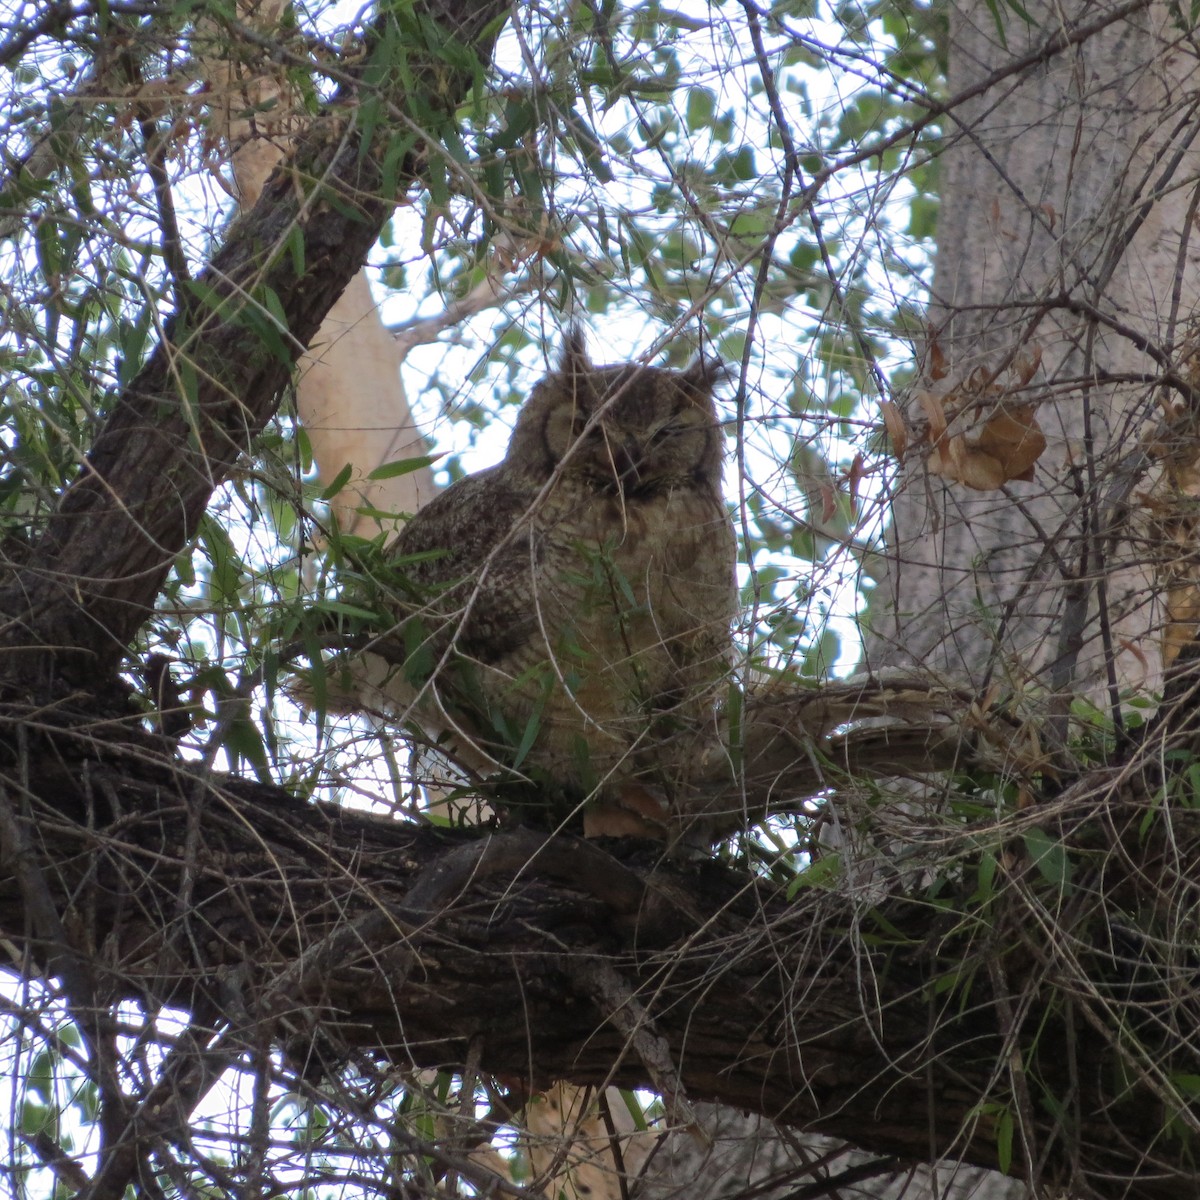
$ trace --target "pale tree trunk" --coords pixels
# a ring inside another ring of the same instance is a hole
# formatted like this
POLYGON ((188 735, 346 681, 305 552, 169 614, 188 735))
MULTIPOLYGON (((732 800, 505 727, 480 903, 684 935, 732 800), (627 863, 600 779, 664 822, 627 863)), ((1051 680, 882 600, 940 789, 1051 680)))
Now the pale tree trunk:
MULTIPOLYGON (((937 252, 923 377, 907 400, 906 420, 919 439, 925 418, 919 392, 934 392, 951 416, 982 392, 1008 406, 1032 400, 1047 444, 1028 482, 1012 478, 999 488, 980 492, 927 472, 930 445, 911 445, 895 482, 886 571, 873 601, 866 660, 869 667, 918 663, 983 692, 996 685, 1043 707, 1048 742, 1061 737, 1072 694, 1115 704, 1123 690, 1161 687, 1161 639, 1169 565, 1156 560, 1138 497, 1173 485, 1147 447, 1164 413, 1161 375, 1179 359, 1200 290, 1200 253, 1195 234, 1196 177, 1200 153, 1195 49, 1157 4, 1117 20, 1057 54, 983 88, 944 118, 937 252)), ((963 95, 1074 23, 1102 22, 1117 5, 1030 3, 1028 26, 1006 4, 956 0, 950 11, 949 96, 963 95)), ((1024 1194, 1016 1182, 994 1175, 969 1193, 981 1200, 1024 1194)), ((946 433, 970 431, 969 410, 946 433)))
POLYGON ((383 522, 389 536, 394 536, 398 522, 372 516, 371 511, 411 516, 436 490, 429 466, 381 479, 370 479, 370 473, 387 464, 428 454, 427 444, 412 419, 400 377, 401 355, 395 339, 385 328, 370 290, 365 269, 356 275, 330 313, 302 361, 296 396, 298 414, 310 442, 322 482, 329 487, 348 463, 352 467, 349 481, 330 502, 342 530, 371 538, 383 522))
MULTIPOLYGON (((1162 487, 1149 433, 1163 416, 1163 374, 1178 364, 1200 288, 1195 226, 1196 176, 1200 153, 1195 46, 1173 25, 1165 4, 1146 5, 1080 38, 1063 33, 1075 22, 1095 27, 1131 5, 1030 3, 1028 26, 1007 5, 964 0, 951 10, 950 97, 986 84, 945 118, 938 245, 923 386, 942 396, 949 414, 984 391, 1005 406, 1031 400, 1048 443, 1029 481, 1010 480, 1000 489, 978 492, 927 474, 923 449, 910 449, 896 483, 886 575, 877 597, 867 660, 873 665, 915 660, 962 681, 1058 696, 1051 709, 1062 713, 1072 692, 1113 701, 1124 688, 1156 689, 1161 679, 1160 634, 1164 617, 1155 593, 1167 582, 1167 564, 1153 561, 1141 504, 1147 491, 1162 487), (1057 37, 1071 45, 988 85, 988 78, 1057 37)), ((923 415, 914 399, 907 418, 918 429, 923 415)))
MULTIPOLYGON (((329 313, 300 362, 296 390, 297 412, 312 449, 321 484, 329 487, 349 465, 351 475, 331 501, 332 516, 343 531, 370 537, 380 530, 380 519, 359 512, 364 509, 397 514, 414 513, 435 491, 432 473, 427 466, 381 479, 370 479, 371 472, 389 463, 427 454, 426 442, 413 421, 399 375, 404 354, 395 337, 384 327, 364 268, 357 273, 329 313)), ((220 138, 229 146, 234 188, 239 207, 250 208, 257 202, 266 179, 291 150, 304 117, 297 114, 281 73, 276 72, 269 61, 247 63, 244 59, 214 56, 208 68, 215 98, 214 118, 220 138)), ((286 7, 284 0, 246 0, 238 6, 241 19, 269 40, 286 7)), ((387 533, 395 533, 394 522, 387 522, 387 533)))

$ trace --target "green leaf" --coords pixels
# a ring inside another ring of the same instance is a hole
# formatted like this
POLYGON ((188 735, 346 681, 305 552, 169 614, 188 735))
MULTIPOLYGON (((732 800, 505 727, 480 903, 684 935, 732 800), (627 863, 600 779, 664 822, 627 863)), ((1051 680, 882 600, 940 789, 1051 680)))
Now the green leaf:
POLYGON ((201 519, 200 540, 209 559, 208 588, 218 604, 236 607, 243 571, 243 565, 228 531, 208 515, 201 519))
POLYGON ((912 237, 919 239, 930 239, 936 234, 937 219, 940 208, 939 198, 934 195, 916 194, 910 203, 908 231, 912 237))
POLYGON ((540 697, 523 730, 521 739, 513 756, 512 765, 514 770, 519 769, 536 739, 540 729, 540 720, 554 682, 552 677, 547 679, 540 697))
POLYGON ((355 506, 354 512, 358 515, 363 516, 380 523, 387 522, 395 523, 399 521, 405 521, 411 517, 411 513, 388 510, 369 505, 355 506))
POLYGON ((643 1108, 634 1092, 628 1089, 622 1088, 619 1092, 637 1132, 646 1133, 649 1127, 643 1108))
POLYGON ((995 854, 990 851, 984 851, 980 857, 977 873, 977 887, 973 899, 980 901, 986 901, 994 895, 994 881, 998 863, 995 854))
POLYGON ((278 296, 273 289, 264 286, 256 291, 255 295, 259 303, 246 305, 235 313, 235 319, 259 336, 263 344, 278 361, 290 365, 295 356, 285 337, 288 325, 285 312, 278 296))
POLYGON ((367 476, 368 480, 375 481, 384 480, 406 475, 420 469, 428 467, 442 458, 444 453, 424 456, 415 456, 411 458, 390 462, 374 469, 367 476))
POLYGON ((1007 1175, 1011 1169, 1014 1128, 1012 1109, 1006 1108, 999 1113, 996 1124, 997 1163, 1001 1173, 1007 1175))
POLYGON ((226 725, 222 744, 230 758, 233 769, 237 769, 239 761, 244 760, 250 763, 259 781, 263 783, 271 783, 267 756, 262 733, 254 721, 244 712, 239 711, 226 725))
MULTIPOLYGON (((1008 44, 1004 26, 1005 22, 999 6, 998 0, 986 0, 988 9, 992 16, 998 37, 1003 49, 1008 50, 1008 44)), ((1015 13, 1028 25, 1032 27, 1035 23, 1030 14, 1018 0, 1006 0, 1007 6, 1015 13)))
POLYGON ((749 146, 744 145, 732 153, 724 151, 716 157, 713 166, 713 176, 719 183, 734 184, 755 180, 758 174, 754 152, 749 146))
POLYGON ((565 114, 568 127, 581 152, 584 161, 598 181, 604 183, 612 182, 614 175, 606 160, 603 148, 594 135, 590 127, 573 107, 565 114))
POLYGON ((319 499, 327 501, 333 498, 345 487, 353 472, 353 464, 347 463, 339 472, 332 482, 320 493, 319 499))
POLYGON ((297 223, 292 225, 284 239, 284 246, 292 258, 292 269, 297 276, 303 276, 305 267, 305 240, 301 224, 297 223))
POLYGON ((426 182, 433 210, 445 209, 450 201, 450 193, 447 176, 446 161, 443 154, 436 151, 429 155, 426 165, 426 182))
POLYGON ((1004 28, 1004 24, 999 9, 998 0, 985 0, 988 9, 992 16, 998 37, 1002 48, 1007 51, 1008 47, 1007 39, 1004 28))
POLYGON ((1061 842, 1051 836, 1044 830, 1035 826, 1026 831, 1023 836, 1024 845, 1031 860, 1045 880, 1069 895, 1071 885, 1071 862, 1061 842))
POLYGON ((377 611, 356 605, 345 601, 333 600, 320 600, 313 605, 314 611, 346 616, 357 619, 379 622, 381 617, 377 611))
POLYGON ((787 898, 792 899, 803 888, 809 887, 830 888, 842 875, 842 862, 840 854, 831 853, 814 860, 802 871, 793 878, 787 889, 787 898))
POLYGON ((715 116, 716 100, 715 94, 709 88, 691 88, 688 93, 685 112, 685 122, 688 130, 694 133, 711 127, 715 116))
POLYGON ((418 618, 412 618, 404 623, 403 632, 405 647, 405 656, 403 664, 403 673, 407 682, 415 687, 422 687, 430 677, 437 663, 424 626, 418 618))
POLYGON ((45 1133, 51 1122, 51 1109, 46 1105, 27 1094, 21 1105, 18 1125, 20 1132, 30 1137, 45 1133))
POLYGON ((744 239, 755 240, 765 237, 771 230, 774 223, 774 218, 772 214, 764 210, 751 208, 742 211, 735 215, 729 225, 729 231, 731 235, 744 239))
POLYGON ((381 163, 381 193, 388 197, 395 197, 400 189, 400 175, 409 155, 416 143, 416 135, 409 132, 394 131, 389 138, 381 163))

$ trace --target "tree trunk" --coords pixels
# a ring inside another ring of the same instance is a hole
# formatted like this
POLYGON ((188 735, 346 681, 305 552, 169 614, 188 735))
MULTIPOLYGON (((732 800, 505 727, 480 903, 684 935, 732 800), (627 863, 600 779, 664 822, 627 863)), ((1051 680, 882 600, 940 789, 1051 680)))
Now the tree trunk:
MULTIPOLYGON (((944 120, 937 250, 924 370, 913 391, 932 391, 960 421, 948 433, 970 430, 970 399, 993 388, 1008 406, 1032 400, 1048 443, 1030 481, 1011 480, 1001 489, 978 492, 926 472, 925 452, 911 451, 896 480, 885 577, 874 598, 866 658, 871 666, 923 663, 958 683, 1034 696, 1044 742, 1061 746, 1073 696, 1085 694, 1118 712, 1126 688, 1144 694, 1161 686, 1162 595, 1171 585, 1164 562, 1154 560, 1146 522, 1129 509, 1139 489, 1151 490, 1158 472, 1138 441, 1162 417, 1163 377, 1176 372, 1200 291, 1200 254, 1194 236, 1198 166, 1194 44, 1181 36, 1164 4, 1148 5, 1015 76, 987 84, 1004 64, 1038 48, 1058 29, 1110 20, 1113 4, 1027 4, 1028 25, 1008 5, 962 0, 950 5, 948 94, 968 97, 944 120), (1040 368, 1022 388, 1021 379, 1040 356, 1040 368)), ((981 1195, 1011 1195, 1012 1183, 995 1177, 981 1195)), ((910 396, 908 420, 922 421, 921 400, 910 396)))
POLYGON ((1176 369, 1200 291, 1200 252, 1194 234, 1196 171, 1200 166, 1192 42, 1181 36, 1165 4, 1149 5, 1023 72, 987 86, 998 64, 1036 50, 1061 23, 1102 24, 1115 6, 1083 3, 1027 5, 1028 25, 1011 8, 979 1, 950 6, 950 94, 969 96, 946 118, 937 254, 924 385, 961 407, 995 380, 1006 405, 1032 400, 1049 443, 1032 480, 981 493, 927 475, 921 453, 911 452, 897 482, 886 581, 877 593, 871 663, 915 659, 980 687, 993 680, 1020 691, 1033 678, 1057 696, 1112 687, 1154 689, 1160 681, 1156 568, 1131 508, 1153 465, 1138 440, 1161 414, 1164 378, 1176 369), (1041 368, 1023 389, 1008 368, 1029 367, 1040 353, 1041 368))

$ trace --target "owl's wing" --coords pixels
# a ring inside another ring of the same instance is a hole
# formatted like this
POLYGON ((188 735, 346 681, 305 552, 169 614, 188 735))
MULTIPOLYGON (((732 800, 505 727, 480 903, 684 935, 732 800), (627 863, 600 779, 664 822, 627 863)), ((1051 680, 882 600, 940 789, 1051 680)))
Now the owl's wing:
POLYGON ((465 477, 441 493, 409 522, 389 552, 411 590, 404 609, 423 623, 433 648, 443 651, 452 642, 465 656, 490 665, 515 651, 536 634, 537 622, 530 603, 531 554, 537 540, 526 517, 534 496, 526 489, 513 486, 502 466, 465 477))

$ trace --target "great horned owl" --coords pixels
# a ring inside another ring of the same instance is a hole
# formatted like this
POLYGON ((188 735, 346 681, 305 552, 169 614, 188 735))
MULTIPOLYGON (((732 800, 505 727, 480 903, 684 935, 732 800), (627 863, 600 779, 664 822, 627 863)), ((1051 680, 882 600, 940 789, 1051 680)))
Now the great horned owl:
MULTIPOLYGON (((412 716, 465 763, 485 773, 498 767, 537 785, 536 793, 554 802, 553 821, 582 804, 632 807, 646 817, 646 803, 669 806, 684 788, 701 727, 710 724, 719 682, 729 667, 735 605, 735 538, 721 490, 723 440, 712 397, 719 363, 701 359, 685 371, 626 365, 597 367, 590 364, 580 332, 569 333, 558 369, 539 382, 521 410, 503 462, 455 483, 411 519, 389 552, 412 591, 401 612, 412 716)), ((597 832, 622 832, 621 824, 592 823, 597 832)))

